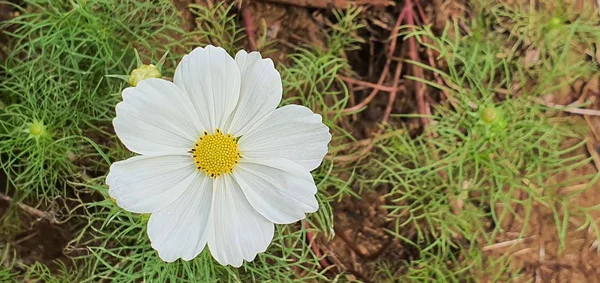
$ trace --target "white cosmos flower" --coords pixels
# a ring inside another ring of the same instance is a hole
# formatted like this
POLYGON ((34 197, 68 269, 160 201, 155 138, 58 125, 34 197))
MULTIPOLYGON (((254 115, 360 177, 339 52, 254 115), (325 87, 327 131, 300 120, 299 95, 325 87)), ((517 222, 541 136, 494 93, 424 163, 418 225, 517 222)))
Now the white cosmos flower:
POLYGON ((315 196, 317 189, 310 171, 318 167, 326 154, 331 136, 320 116, 304 106, 290 105, 276 109, 282 98, 282 85, 280 76, 270 59, 263 59, 259 53, 239 51, 234 59, 222 48, 209 46, 197 48, 183 58, 176 70, 173 82, 160 79, 147 79, 123 91, 123 101, 116 106, 117 115, 113 122, 116 133, 127 148, 140 155, 112 164, 106 180, 110 195, 123 209, 136 213, 149 213, 148 234, 152 246, 164 261, 172 262, 179 258, 190 260, 196 257, 207 245, 214 258, 223 265, 242 266, 243 260, 252 261, 258 253, 266 250, 274 235, 274 224, 288 224, 304 218, 306 213, 314 212, 319 208, 315 196))

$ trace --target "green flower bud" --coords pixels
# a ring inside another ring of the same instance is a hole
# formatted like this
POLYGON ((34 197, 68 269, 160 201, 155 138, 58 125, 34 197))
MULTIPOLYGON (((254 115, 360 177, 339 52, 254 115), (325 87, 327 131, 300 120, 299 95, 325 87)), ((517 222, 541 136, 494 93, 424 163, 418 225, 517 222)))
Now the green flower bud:
POLYGON ((49 135, 49 134, 46 127, 42 121, 34 120, 33 122, 29 123, 27 123, 27 127, 28 128, 23 131, 29 134, 29 138, 33 138, 37 140, 37 139, 50 136, 49 135))
POLYGON ((36 136, 37 136, 41 135, 44 130, 43 125, 41 125, 38 123, 32 123, 29 128, 30 134, 36 136))
POLYGON ((493 123, 496 118, 497 118, 498 114, 495 108, 493 107, 487 107, 481 112, 480 117, 482 121, 488 124, 489 124, 493 123))
POLYGON ((552 17, 549 23, 551 27, 555 28, 556 27, 560 26, 563 22, 559 17, 552 17))
POLYGON ((163 77, 158 67, 152 64, 146 65, 147 64, 142 64, 142 65, 132 71, 129 77, 128 81, 130 85, 135 87, 141 81, 150 78, 159 78, 163 77))
POLYGON ((151 214, 141 214, 140 217, 140 221, 143 223, 147 223, 149 221, 150 215, 151 214))

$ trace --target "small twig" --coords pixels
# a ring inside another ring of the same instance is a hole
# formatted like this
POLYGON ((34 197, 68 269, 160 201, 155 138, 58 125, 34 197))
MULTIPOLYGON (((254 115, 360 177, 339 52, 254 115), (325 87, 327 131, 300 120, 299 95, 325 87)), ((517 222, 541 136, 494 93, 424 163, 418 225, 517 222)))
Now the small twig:
MULTIPOLYGON (((429 21, 426 16, 422 7, 419 1, 416 1, 415 4, 420 15, 425 26, 429 25, 429 21)), ((433 68, 437 68, 432 50, 430 49, 432 48, 426 48, 426 52, 428 57, 428 61, 429 65, 433 68)), ((439 73, 435 72, 433 72, 434 77, 439 86, 444 86, 444 83, 439 73)), ((441 88, 442 92, 446 97, 447 98, 451 98, 450 94, 446 88, 441 88)), ((423 37, 424 43, 428 43, 427 37, 423 37)), ((451 103, 453 103, 453 100, 450 100, 451 103)))
MULTIPOLYGON (((350 105, 354 105, 356 104, 355 89, 356 89, 354 85, 350 83, 349 85, 348 83, 349 101, 350 105)), ((346 127, 347 128, 351 128, 352 126, 348 124, 349 121, 345 119, 342 119, 342 123, 344 123, 346 127)), ((357 113, 354 113, 350 116, 352 116, 352 119, 350 119, 354 121, 358 120, 358 116, 357 113)))
MULTIPOLYGON (((577 192, 581 193, 582 192, 589 187, 589 184, 585 183, 581 184, 569 186, 566 186, 560 189, 560 195, 564 195, 572 193, 577 192)), ((600 172, 598 165, 600 165, 600 159, 593 157, 597 170, 598 171, 600 172)), ((588 142, 588 150, 590 142, 588 142)), ((597 152, 596 155, 598 155, 597 152)), ((564 172, 559 172, 562 173, 564 172)))
POLYGON ((380 6, 384 6, 393 5, 393 2, 389 0, 356 0, 352 1, 346 0, 260 0, 266 2, 270 2, 280 4, 284 4, 291 5, 308 8, 315 8, 326 9, 330 8, 345 9, 349 8, 352 5, 363 5, 380 6))
MULTIPOLYGON (((431 140, 437 137, 438 135, 435 129, 427 129, 431 121, 431 111, 429 103, 425 101, 425 92, 426 88, 425 84, 419 81, 415 81, 416 91, 417 110, 421 117, 420 120, 423 128, 427 136, 426 143, 431 152, 433 158, 436 162, 440 160, 439 154, 435 145, 431 140)), ((417 16, 414 11, 413 6, 413 0, 406 0, 404 9, 406 9, 407 25, 414 29, 415 23, 417 16)), ((418 46, 414 36, 408 37, 409 51, 409 56, 411 60, 417 62, 419 61, 418 46)), ((463 204, 460 198, 449 197, 449 201, 453 209, 453 213, 457 215, 461 213, 463 204)), ((412 64, 412 72, 414 76, 423 79, 425 78, 423 69, 415 64, 412 64)), ((415 1, 418 14, 421 16, 423 24, 428 24, 428 20, 423 10, 418 1, 415 1)), ((435 68, 435 64, 431 50, 427 49, 428 53, 429 65, 435 68)), ((441 169, 436 172, 441 178, 446 179, 447 177, 445 172, 441 169)), ((443 86, 442 79, 434 71, 434 75, 438 83, 443 86)), ((455 233, 455 238, 462 238, 461 234, 455 233)), ((450 97, 448 93, 445 93, 447 97, 450 97)))
MULTIPOLYGON (((391 40, 385 64, 377 84, 373 84, 364 82, 359 83, 363 85, 368 84, 373 87, 373 91, 360 103, 352 107, 345 109, 344 112, 353 112, 361 109, 373 100, 379 91, 390 87, 386 87, 382 85, 383 82, 388 75, 394 51, 395 51, 399 28, 407 12, 404 8, 398 17, 391 36, 392 40, 391 40)), ((402 63, 398 61, 393 80, 393 87, 389 89, 390 95, 387 106, 382 119, 382 124, 386 124, 389 119, 397 93, 399 89, 399 85, 402 68, 402 63)), ((372 141, 358 153, 344 156, 339 156, 332 158, 335 162, 352 162, 358 160, 373 150, 375 143, 372 141)), ((380 128, 375 135, 376 137, 381 135, 383 132, 383 128, 380 128)), ((346 78, 352 80, 351 78, 342 77, 342 79, 346 78)), ((357 81, 353 80, 355 82, 359 82, 357 81)))
MULTIPOLYGON (((426 106, 424 96, 425 98, 425 87, 423 83, 415 80, 416 90, 416 95, 417 107, 418 113, 422 115, 421 119, 421 123, 424 128, 430 121, 429 118, 429 112, 426 106)), ((406 10, 407 25, 414 27, 415 23, 415 13, 414 15, 412 0, 406 0, 404 9, 406 10)), ((419 61, 418 48, 414 37, 408 37, 409 51, 409 57, 415 62, 419 61)), ((420 78, 424 78, 423 70, 416 65, 412 64, 413 75, 420 78)))
POLYGON ((520 238, 512 240, 502 242, 489 245, 483 247, 481 251, 487 251, 504 248, 518 244, 524 241, 531 240, 537 237, 535 235, 527 238, 520 238))
POLYGON ((600 110, 590 109, 585 109, 561 105, 548 102, 544 102, 540 100, 538 100, 538 102, 548 107, 557 109, 558 110, 575 114, 583 115, 596 116, 600 116, 600 110))
MULTIPOLYGON (((398 63, 396 69, 394 77, 394 83, 396 90, 391 92, 388 100, 388 104, 385 110, 382 120, 382 125, 385 125, 389 119, 394 102, 396 98, 399 81, 402 67, 402 63, 398 63)), ((333 161, 340 162, 353 162, 358 160, 364 156, 371 152, 376 143, 372 142, 366 146, 361 152, 357 154, 335 157, 333 161)), ((376 133, 376 137, 378 136, 382 136, 384 128, 380 128, 376 133)))
POLYGON ((367 254, 360 250, 352 240, 347 236, 345 232, 338 229, 339 228, 333 227, 336 232, 336 236, 338 236, 342 241, 346 243, 347 247, 353 251, 361 257, 368 257, 368 254, 367 254))
POLYGON ((590 246, 589 249, 590 251, 595 250, 597 250, 597 252, 600 245, 600 241, 596 240, 594 240, 590 246))
MULTIPOLYGON (((29 206, 22 203, 16 203, 18 207, 27 213, 39 219, 43 219, 47 221, 52 224, 60 224, 56 219, 51 213, 45 212, 29 206)), ((10 203, 14 200, 12 198, 1 193, 0 194, 0 199, 10 203)))
POLYGON ((247 4, 242 4, 241 11, 248 40, 248 47, 250 51, 255 51, 257 46, 256 45, 256 31, 253 20, 251 7, 247 4))
MULTIPOLYGON (((363 156, 367 154, 373 149, 376 142, 385 139, 393 137, 399 133, 403 133, 405 130, 398 130, 383 134, 383 128, 381 128, 376 132, 375 137, 367 139, 362 140, 342 147, 342 149, 338 149, 337 151, 349 148, 350 147, 362 146, 366 146, 359 154, 355 154, 330 158, 330 154, 325 159, 332 160, 339 162, 348 162, 355 161, 359 159, 363 156)), ((402 66, 399 62, 395 71, 394 80, 394 84, 393 91, 390 91, 390 95, 387 106, 384 113, 381 124, 385 125, 389 119, 398 90, 401 88, 399 84, 402 66)))
POLYGON ((12 244, 17 245, 18 245, 31 239, 38 235, 39 235, 39 230, 35 230, 33 233, 29 234, 24 237, 19 239, 12 244))
POLYGON ((599 171, 600 173, 600 156, 598 153, 595 142, 594 140, 590 138, 586 143, 586 145, 588 152, 592 158, 597 171, 599 171))
POLYGON ((363 81, 340 75, 338 75, 338 77, 346 82, 351 84, 363 86, 382 91, 389 92, 393 92, 398 90, 398 88, 397 87, 393 87, 381 85, 363 81))
MULTIPOLYGON (((389 119, 390 118, 392 109, 398 92, 401 73, 402 73, 402 63, 398 61, 396 68, 394 76, 393 83, 395 90, 391 92, 390 91, 388 102, 388 104, 385 110, 382 120, 382 125, 385 125, 389 119)), ((380 129, 381 132, 384 129, 380 129)))
MULTIPOLYGON (((391 34, 391 40, 385 64, 383 70, 377 83, 377 85, 382 85, 386 78, 389 72, 389 69, 396 46, 397 39, 400 26, 406 14, 406 9, 404 9, 399 15, 396 22, 391 34)), ((375 88, 364 100, 356 105, 349 108, 343 110, 345 113, 358 111, 364 107, 372 101, 378 93, 379 89, 375 88)))
POLYGON ((542 283, 543 281, 543 279, 541 275, 541 266, 538 266, 535 270, 534 272, 535 276, 535 281, 533 282, 538 283, 542 283))
POLYGON ((429 22, 421 5, 419 2, 420 1, 415 1, 415 5, 420 16, 423 22, 423 25, 428 25, 429 23, 429 22))
POLYGON ((319 262, 322 268, 325 268, 329 266, 329 264, 325 258, 322 255, 319 247, 315 240, 314 236, 310 230, 311 228, 309 223, 306 219, 302 221, 306 230, 306 233, 307 239, 312 250, 316 257, 319 258, 319 262))
POLYGON ((330 249, 325 245, 320 248, 323 250, 327 257, 333 264, 333 265, 337 267, 338 272, 343 272, 349 269, 339 260, 334 251, 330 249))
POLYGON ((326 158, 335 162, 344 163, 357 161, 358 160, 367 154, 374 148, 374 144, 369 144, 358 153, 350 154, 348 155, 338 156, 331 158, 326 158))
POLYGON ((529 253, 529 252, 533 250, 532 249, 531 247, 527 247, 523 249, 518 251, 511 254, 511 256, 516 257, 529 253))
MULTIPOLYGON (((427 131, 427 125, 430 123, 431 111, 429 103, 425 102, 425 87, 424 83, 415 80, 416 90, 417 111, 421 116, 421 124, 431 139, 434 138, 438 135, 433 131, 427 131)), ((406 9, 407 25, 414 27, 416 16, 413 9, 413 4, 412 0, 406 0, 404 10, 406 9)), ((409 56, 413 61, 418 62, 419 60, 418 49, 416 41, 414 37, 408 37, 409 51, 409 56)), ((413 63, 411 67, 414 77, 424 78, 424 73, 422 69, 413 63)), ((439 157, 434 145, 428 139, 427 143, 432 151, 435 160, 439 160, 439 157)), ((444 171, 439 170, 438 173, 440 176, 445 177, 444 171)), ((435 66, 432 57, 430 57, 430 65, 435 66)), ((423 17, 426 15, 420 9, 423 17)), ((426 17, 422 21, 427 22, 426 17)), ((420 7, 417 2, 417 8, 421 8, 420 7)))

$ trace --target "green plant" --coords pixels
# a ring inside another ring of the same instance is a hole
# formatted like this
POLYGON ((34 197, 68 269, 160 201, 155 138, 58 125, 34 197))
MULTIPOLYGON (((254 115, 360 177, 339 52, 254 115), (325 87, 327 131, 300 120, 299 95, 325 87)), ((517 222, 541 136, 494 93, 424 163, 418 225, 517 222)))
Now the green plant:
MULTIPOLYGON (((128 85, 122 79, 141 63, 153 63, 168 51, 160 73, 171 78, 177 63, 193 46, 210 44, 222 46, 233 55, 246 41, 234 5, 224 2, 214 5, 190 5, 196 31, 187 31, 172 1, 112 0, 24 0, 24 7, 3 1, 20 15, 0 25, 9 29, 5 50, 11 50, 0 66, 0 167, 7 176, 8 185, 1 191, 13 195, 14 201, 59 212, 77 228, 65 252, 73 257, 73 263, 60 263, 53 269, 42 264, 16 265, 11 249, 0 247, 0 281, 88 282, 109 281, 246 282, 251 281, 290 282, 296 280, 342 280, 344 272, 322 268, 312 246, 335 237, 333 208, 339 200, 359 200, 365 192, 383 191, 389 228, 384 232, 414 254, 398 260, 378 259, 372 262, 374 280, 427 281, 475 281, 484 275, 503 282, 523 275, 511 269, 509 256, 491 257, 481 247, 495 242, 511 221, 523 223, 518 238, 525 237, 533 206, 551 210, 558 239, 564 247, 573 216, 585 220, 574 229, 588 229, 600 241, 600 230, 594 219, 598 206, 581 207, 569 203, 599 178, 598 173, 554 182, 554 175, 578 169, 592 160, 576 151, 586 142, 587 130, 556 114, 560 111, 540 104, 538 98, 557 91, 579 79, 586 79, 596 74, 598 67, 582 55, 597 42, 600 35, 592 16, 574 14, 573 7, 562 4, 551 14, 487 0, 473 1, 471 22, 452 21, 442 32, 426 28, 401 27, 402 38, 412 37, 435 56, 431 58, 445 67, 432 67, 429 63, 393 58, 426 70, 426 77, 404 76, 405 81, 419 81, 428 86, 434 99, 439 93, 442 103, 433 107, 432 123, 420 134, 399 123, 416 117, 401 113, 392 114, 392 125, 382 125, 372 154, 358 162, 342 164, 335 161, 336 154, 353 148, 356 133, 344 112, 352 95, 339 74, 351 75, 355 68, 346 60, 349 52, 363 47, 364 10, 354 7, 333 13, 323 19, 324 47, 299 46, 278 65, 284 86, 284 104, 300 103, 321 114, 333 135, 330 155, 313 174, 317 183, 320 210, 298 224, 278 226, 270 249, 239 269, 218 265, 206 250, 190 262, 164 263, 150 246, 146 231, 147 215, 131 214, 121 209, 109 198, 104 180, 111 162, 132 156, 116 138, 110 124, 121 92, 128 85), (562 188, 576 183, 580 189, 565 193, 562 188), (309 233, 316 242, 308 242, 309 233)), ((1 241, 9 243, 20 228, 16 204, 3 216, 1 241)), ((259 40, 261 51, 271 51, 277 42, 267 42, 266 37, 259 40)))

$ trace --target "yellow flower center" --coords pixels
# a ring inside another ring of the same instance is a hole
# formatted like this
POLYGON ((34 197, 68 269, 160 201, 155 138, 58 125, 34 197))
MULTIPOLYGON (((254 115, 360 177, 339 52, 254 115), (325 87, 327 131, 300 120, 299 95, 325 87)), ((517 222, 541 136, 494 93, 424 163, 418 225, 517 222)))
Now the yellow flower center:
POLYGON ((207 175, 214 178, 226 173, 232 173, 241 156, 237 142, 237 139, 230 134, 224 135, 218 128, 213 135, 206 132, 200 137, 191 151, 196 167, 207 175))

